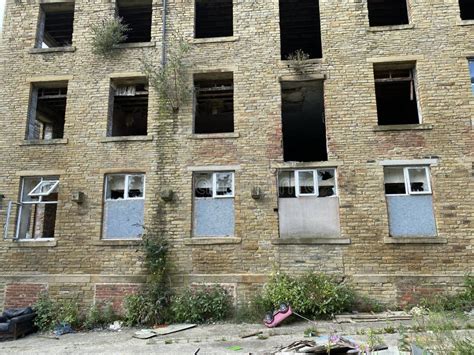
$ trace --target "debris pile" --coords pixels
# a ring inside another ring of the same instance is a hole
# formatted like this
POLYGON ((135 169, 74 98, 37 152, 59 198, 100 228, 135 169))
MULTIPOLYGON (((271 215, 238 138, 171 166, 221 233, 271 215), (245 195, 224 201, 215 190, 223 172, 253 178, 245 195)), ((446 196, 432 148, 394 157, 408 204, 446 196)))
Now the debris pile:
MULTIPOLYGON (((338 354, 348 353, 359 354, 362 350, 361 346, 352 340, 338 336, 334 336, 328 337, 317 337, 316 340, 302 340, 293 342, 287 346, 283 347, 272 353, 273 355, 294 354, 304 353, 307 354, 328 354, 328 349, 332 353, 340 353, 338 354)), ((387 349, 387 346, 383 345, 379 345, 372 348, 371 351, 387 349)))

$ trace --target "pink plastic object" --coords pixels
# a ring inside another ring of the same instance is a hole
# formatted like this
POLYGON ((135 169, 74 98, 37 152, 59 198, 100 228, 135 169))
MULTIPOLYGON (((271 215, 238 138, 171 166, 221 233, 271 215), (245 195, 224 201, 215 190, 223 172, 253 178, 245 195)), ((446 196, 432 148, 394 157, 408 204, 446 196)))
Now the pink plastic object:
POLYGON ((279 309, 272 313, 269 313, 265 316, 264 321, 264 325, 269 328, 272 328, 277 326, 284 320, 293 314, 292 310, 290 306, 285 304, 281 304, 279 309))

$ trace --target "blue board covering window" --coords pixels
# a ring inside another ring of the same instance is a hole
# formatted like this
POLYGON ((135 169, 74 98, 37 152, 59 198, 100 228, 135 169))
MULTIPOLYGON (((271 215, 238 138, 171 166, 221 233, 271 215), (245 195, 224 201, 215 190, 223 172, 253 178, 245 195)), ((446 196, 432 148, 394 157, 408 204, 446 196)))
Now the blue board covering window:
POLYGON ((474 59, 470 59, 469 62, 470 75, 471 79, 471 85, 472 91, 474 94, 474 59))

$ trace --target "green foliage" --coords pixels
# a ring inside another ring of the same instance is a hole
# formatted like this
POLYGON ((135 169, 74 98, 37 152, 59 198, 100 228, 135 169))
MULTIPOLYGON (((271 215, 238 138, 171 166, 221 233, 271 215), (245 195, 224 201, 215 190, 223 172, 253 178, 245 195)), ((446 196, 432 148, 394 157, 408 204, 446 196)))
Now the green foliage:
POLYGON ((152 283, 160 283, 164 282, 165 274, 167 267, 167 256, 169 249, 169 244, 165 237, 161 235, 155 235, 146 230, 146 231, 142 237, 142 246, 144 250, 145 254, 145 265, 150 275, 152 283))
POLYGON ((107 303, 105 304, 92 304, 87 311, 83 324, 84 328, 89 329, 93 329, 99 327, 103 327, 113 322, 118 318, 114 311, 111 303, 107 303))
POLYGON ((148 299, 142 294, 136 295, 129 295, 124 298, 125 320, 125 325, 131 326, 140 325, 150 323, 149 315, 151 306, 148 299))
POLYGON ((78 327, 81 323, 80 319, 79 308, 77 302, 70 300, 65 300, 55 301, 51 299, 47 293, 42 293, 33 307, 36 312, 35 324, 40 330, 45 331, 52 330, 57 324, 66 323, 74 327, 78 327))
POLYGON ((377 313, 385 311, 387 307, 378 301, 369 297, 365 295, 356 294, 354 308, 360 312, 372 312, 377 313))
POLYGON ((287 59, 290 63, 290 67, 291 67, 299 74, 305 74, 305 69, 306 63, 305 63, 309 58, 309 54, 305 53, 302 49, 299 49, 294 52, 288 55, 287 59))
POLYGON ((168 50, 166 63, 162 63, 156 66, 151 59, 142 59, 142 68, 149 80, 150 85, 155 89, 160 99, 161 108, 176 113, 179 111, 180 106, 188 100, 191 96, 191 90, 188 85, 188 79, 186 67, 184 60, 190 49, 189 45, 183 38, 177 37, 172 37, 168 44, 168 50))
POLYGON ((300 277, 293 277, 280 273, 276 273, 265 286, 262 295, 262 302, 268 309, 276 309, 280 303, 289 303, 292 307, 294 311, 310 317, 327 318, 335 314, 350 310, 354 302, 354 293, 350 287, 343 283, 339 283, 330 277, 323 274, 314 274, 310 273, 300 277))
POLYGON ((235 308, 233 317, 233 321, 239 323, 248 323, 261 322, 266 312, 272 307, 267 305, 269 304, 263 298, 261 294, 257 294, 248 302, 240 305, 235 308))
POLYGON ((73 328, 78 327, 81 323, 80 316, 79 307, 78 303, 72 300, 59 300, 56 305, 57 309, 57 313, 56 320, 57 324, 70 324, 73 328))
POLYGON ((173 298, 171 307, 174 321, 179 322, 202 323, 223 320, 227 318, 231 311, 231 298, 225 289, 220 286, 208 286, 210 287, 198 288, 188 288, 180 295, 174 298, 173 298))
POLYGON ((94 53, 99 55, 106 56, 110 56, 113 52, 113 48, 118 44, 124 42, 127 38, 126 33, 131 30, 127 25, 122 22, 122 18, 118 17, 115 17, 110 19, 103 19, 101 23, 92 26, 93 37, 92 44, 94 53))
POLYGON ((422 299, 420 303, 424 307, 436 312, 447 311, 469 311, 474 308, 474 276, 466 275, 464 282, 464 290, 459 293, 454 295, 440 294, 435 295, 431 297, 422 299))

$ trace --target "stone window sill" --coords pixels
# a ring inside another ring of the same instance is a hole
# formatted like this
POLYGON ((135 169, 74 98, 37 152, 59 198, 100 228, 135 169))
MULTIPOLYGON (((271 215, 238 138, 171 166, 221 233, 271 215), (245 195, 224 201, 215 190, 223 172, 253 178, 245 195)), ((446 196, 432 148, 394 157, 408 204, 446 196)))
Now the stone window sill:
POLYGON ((92 242, 92 245, 97 246, 137 246, 141 243, 142 239, 108 239, 110 240, 104 239, 100 239, 102 240, 96 240, 92 242))
POLYGON ((444 244, 448 243, 446 238, 432 237, 387 237, 385 238, 384 239, 384 243, 387 244, 444 244))
POLYGON ((239 36, 229 36, 225 37, 221 37, 203 38, 195 38, 191 40, 191 43, 196 44, 215 43, 231 42, 235 42, 239 40, 239 36))
POLYGON ((114 49, 122 49, 135 48, 139 48, 156 47, 156 43, 153 41, 151 42, 144 42, 128 43, 124 43, 118 44, 113 46, 114 49))
POLYGON ((337 167, 343 165, 343 162, 334 160, 334 161, 311 162, 272 162, 271 164, 271 168, 276 169, 293 169, 310 168, 337 167))
POLYGON ((140 141, 151 141, 155 140, 153 135, 148 135, 146 136, 124 136, 110 137, 106 137, 100 141, 103 143, 121 142, 140 141))
POLYGON ((222 133, 202 134, 192 134, 188 136, 188 138, 193 139, 218 139, 235 138, 239 138, 241 134, 232 132, 230 133, 222 133))
POLYGON ((275 245, 312 245, 331 244, 335 244, 344 245, 351 244, 351 240, 348 238, 340 238, 336 237, 332 238, 327 237, 321 238, 323 237, 315 237, 313 238, 309 237, 299 238, 283 238, 271 239, 271 243, 275 245))
MULTIPOLYGON (((308 59, 303 61, 303 63, 308 65, 315 64, 322 64, 325 62, 324 58, 311 58, 313 59, 308 59)), ((288 65, 292 62, 288 59, 282 59, 281 62, 282 65, 288 65)))
POLYGON ((43 48, 33 48, 29 49, 29 53, 32 54, 54 53, 61 53, 70 52, 74 52, 76 51, 76 47, 72 46, 68 47, 63 47, 43 48))
POLYGON ((240 244, 242 240, 241 238, 235 237, 193 237, 186 240, 185 239, 184 245, 193 245, 191 246, 198 245, 206 245, 227 244, 240 244))
POLYGON ((459 26, 474 26, 474 20, 458 20, 460 21, 456 24, 459 26))
POLYGON ((414 29, 416 25, 412 24, 404 24, 402 25, 380 26, 376 26, 370 27, 367 29, 367 32, 379 32, 390 31, 403 30, 414 29))
POLYGON ((41 145, 63 145, 68 144, 68 139, 66 138, 62 138, 60 139, 54 139, 42 140, 38 139, 26 140, 21 143, 20 146, 24 146, 41 145))
POLYGON ((416 130, 431 130, 433 129, 433 125, 429 124, 403 124, 401 125, 386 125, 376 126, 372 129, 376 132, 391 131, 395 131, 416 130))
POLYGON ((21 240, 16 240, 12 241, 10 247, 23 247, 28 248, 47 247, 56 247, 57 245, 57 241, 53 239, 33 239, 23 240, 19 239, 21 240))

